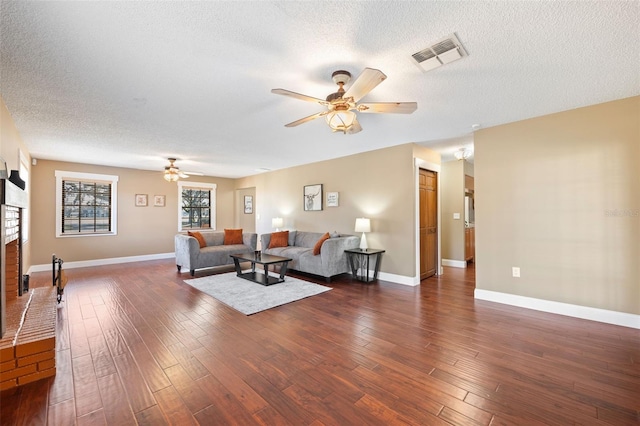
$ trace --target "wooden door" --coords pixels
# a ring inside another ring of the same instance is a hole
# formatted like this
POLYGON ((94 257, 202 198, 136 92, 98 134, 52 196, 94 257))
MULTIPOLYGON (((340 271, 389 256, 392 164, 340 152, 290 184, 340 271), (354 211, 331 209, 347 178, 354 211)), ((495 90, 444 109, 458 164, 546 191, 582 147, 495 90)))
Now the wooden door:
POLYGON ((420 280, 424 279, 436 274, 437 270, 437 173, 421 169, 419 173, 420 233, 420 280))

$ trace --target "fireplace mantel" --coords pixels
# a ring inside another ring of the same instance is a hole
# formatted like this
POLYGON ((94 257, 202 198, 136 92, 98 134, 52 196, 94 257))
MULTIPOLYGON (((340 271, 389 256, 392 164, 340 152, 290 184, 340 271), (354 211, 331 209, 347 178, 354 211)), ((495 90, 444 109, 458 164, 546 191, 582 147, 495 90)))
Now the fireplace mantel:
POLYGON ((27 208, 28 204, 28 196, 26 192, 18 187, 7 179, 2 179, 2 192, 1 203, 4 205, 12 206, 20 208, 27 208))

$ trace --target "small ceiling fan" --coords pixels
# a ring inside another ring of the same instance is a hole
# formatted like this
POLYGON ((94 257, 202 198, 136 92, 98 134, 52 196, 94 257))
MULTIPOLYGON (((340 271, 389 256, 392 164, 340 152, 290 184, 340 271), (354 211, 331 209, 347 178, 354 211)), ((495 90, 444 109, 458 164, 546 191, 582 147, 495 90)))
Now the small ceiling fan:
POLYGON ((332 79, 339 87, 338 91, 327 96, 325 100, 282 89, 271 89, 272 93, 283 95, 306 101, 315 102, 327 108, 326 110, 298 120, 285 125, 285 127, 293 127, 324 116, 329 126, 333 132, 342 132, 346 134, 353 134, 362 130, 354 111, 365 113, 394 113, 409 114, 417 110, 417 102, 358 103, 358 101, 368 94, 375 87, 388 77, 379 70, 366 67, 345 92, 344 85, 351 80, 351 75, 348 71, 342 70, 335 71, 332 75, 332 79))
POLYGON ((170 182, 174 182, 182 178, 187 178, 191 175, 195 175, 202 176, 202 173, 194 172, 183 172, 174 164, 177 159, 175 158, 167 158, 170 164, 167 166, 165 166, 164 175, 164 179, 170 182))

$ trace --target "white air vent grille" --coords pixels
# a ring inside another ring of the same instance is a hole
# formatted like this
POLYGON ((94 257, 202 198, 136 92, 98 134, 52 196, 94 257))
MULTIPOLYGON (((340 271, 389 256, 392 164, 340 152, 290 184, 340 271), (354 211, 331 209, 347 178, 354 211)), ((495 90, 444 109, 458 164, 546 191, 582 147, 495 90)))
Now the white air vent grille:
POLYGON ((467 54, 458 38, 455 34, 453 34, 412 55, 413 58, 420 67, 426 71, 428 71, 466 56, 467 54))
POLYGON ((422 51, 416 53, 412 55, 416 62, 420 63, 432 58, 436 57, 436 54, 429 48, 422 51))

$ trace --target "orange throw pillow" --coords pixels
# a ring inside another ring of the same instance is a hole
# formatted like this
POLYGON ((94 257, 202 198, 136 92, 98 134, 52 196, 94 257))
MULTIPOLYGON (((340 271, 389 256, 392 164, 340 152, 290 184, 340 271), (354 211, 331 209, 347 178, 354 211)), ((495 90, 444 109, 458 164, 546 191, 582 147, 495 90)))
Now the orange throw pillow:
POLYGON ((284 231, 276 232, 272 233, 268 249, 282 247, 287 247, 288 245, 288 241, 289 231, 287 230, 288 231, 284 231))
POLYGON ((323 242, 330 238, 330 234, 327 232, 317 241, 314 247, 313 252, 314 255, 318 255, 321 253, 321 249, 323 242))
POLYGON ((198 241, 200 248, 203 248, 207 246, 206 242, 204 238, 200 232, 194 232, 188 231, 188 236, 190 236, 196 238, 198 241))
POLYGON ((243 229, 224 229, 224 245, 228 245, 243 244, 243 229))

